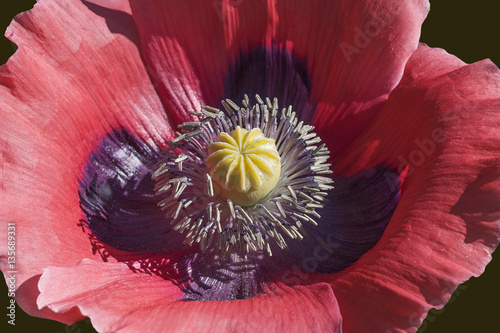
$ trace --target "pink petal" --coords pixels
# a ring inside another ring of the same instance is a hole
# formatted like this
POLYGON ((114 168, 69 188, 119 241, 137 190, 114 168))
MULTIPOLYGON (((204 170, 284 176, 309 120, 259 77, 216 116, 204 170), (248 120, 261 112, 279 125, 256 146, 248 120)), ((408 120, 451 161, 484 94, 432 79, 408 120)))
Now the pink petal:
POLYGON ((382 163, 397 168, 406 173, 399 204, 381 240, 353 266, 331 278, 331 282, 340 304, 346 330, 356 332, 369 330, 382 331, 415 332, 431 307, 441 308, 448 300, 456 287, 471 277, 482 273, 500 239, 500 71, 488 60, 468 65, 441 50, 421 45, 415 54, 411 57, 400 85, 392 92, 386 104, 366 131, 347 149, 338 166, 338 172, 353 173, 382 163))
POLYGON ((364 129, 389 93, 396 85, 401 77, 406 63, 413 51, 417 48, 421 25, 427 14, 429 7, 428 0, 410 1, 393 0, 389 1, 365 0, 361 1, 277 1, 275 11, 274 42, 286 44, 298 57, 306 58, 312 81, 311 99, 318 104, 314 124, 322 138, 334 154, 338 153, 364 129))
MULTIPOLYGON (((94 257, 88 238, 77 225, 82 215, 79 205, 78 182, 82 166, 100 138, 113 128, 125 127, 151 145, 160 145, 171 132, 165 113, 146 72, 134 40, 135 33, 133 29, 114 32, 109 31, 108 24, 116 27, 127 16, 87 3, 87 6, 76 0, 66 1, 47 0, 38 3, 32 11, 18 15, 8 30, 6 35, 19 45, 19 50, 0 70, 0 132, 9 134, 0 139, 0 149, 2 156, 2 219, 6 222, 15 222, 17 230, 17 252, 22 256, 17 264, 18 301, 23 309, 33 315, 47 315, 39 313, 35 303, 37 277, 47 265, 74 265, 85 257, 94 257), (107 14, 106 19, 98 15, 107 14)), ((1 238, 2 252, 4 257, 6 238, 1 238)), ((1 261, 2 269, 6 271, 6 261, 1 261)))
POLYGON ((77 305, 83 314, 90 317, 95 328, 103 332, 185 332, 254 332, 258 330, 266 332, 340 332, 341 319, 336 300, 330 287, 323 283, 306 286, 289 287, 282 285, 271 285, 267 294, 246 300, 201 302, 179 300, 181 294, 178 288, 171 283, 156 276, 132 272, 124 263, 99 263, 89 260, 85 260, 75 267, 50 267, 46 269, 39 283, 41 294, 37 302, 40 307, 47 306, 57 312, 64 312, 77 305))
POLYGON ((338 152, 365 127, 401 77, 406 61, 417 46, 421 24, 428 11, 428 2, 424 0, 402 4, 399 0, 387 1, 369 0, 357 2, 339 1, 230 1, 191 1, 131 0, 131 6, 140 34, 143 53, 164 102, 177 121, 182 122, 187 118, 186 110, 199 108, 200 104, 219 105, 220 99, 224 97, 224 79, 230 63, 253 47, 261 46, 285 48, 300 58, 305 58, 312 78, 312 100, 319 105, 315 122, 321 132, 327 133, 326 142, 338 152))
POLYGON ((159 92, 168 110, 179 123, 188 119, 187 110, 199 109, 202 104, 218 106, 224 94, 224 76, 229 66, 229 61, 238 55, 240 51, 245 52, 251 46, 256 46, 265 36, 267 20, 266 10, 267 6, 265 1, 206 1, 192 0, 186 1, 130 0, 134 18, 138 27, 141 40, 142 51, 150 72, 158 87, 159 92))
MULTIPOLYGON (((133 273, 127 265, 122 263, 100 263, 87 259, 85 259, 76 266, 72 267, 49 267, 45 269, 38 286, 41 292, 37 302, 38 306, 42 308, 47 306, 52 310, 58 313, 63 313, 77 306, 84 315, 90 317, 94 326, 98 331, 109 332, 115 332, 126 326, 127 317, 142 309, 148 312, 153 304, 163 303, 168 304, 180 298, 182 294, 179 289, 170 282, 155 275, 133 273)), ((134 320, 140 323, 142 320, 134 316, 134 320)))

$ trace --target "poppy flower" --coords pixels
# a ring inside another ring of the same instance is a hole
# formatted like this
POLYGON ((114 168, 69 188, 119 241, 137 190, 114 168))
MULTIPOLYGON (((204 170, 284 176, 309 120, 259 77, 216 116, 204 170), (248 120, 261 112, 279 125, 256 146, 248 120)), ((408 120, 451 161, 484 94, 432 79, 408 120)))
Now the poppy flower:
MULTIPOLYGON (((31 11, 18 15, 6 33, 20 48, 0 71, 0 102, 2 142, 2 218, 5 226, 16 225, 16 250, 23 258, 16 264, 16 300, 27 313, 71 324, 88 316, 101 332, 226 331, 415 332, 430 308, 443 306, 459 284, 482 273, 499 241, 500 155, 500 71, 488 60, 469 65, 442 50, 419 44, 420 27, 428 11, 428 1, 326 1, 300 2, 265 1, 41 0, 31 11)), ((2 271, 7 275, 10 269, 6 241, 2 239, 2 271)))

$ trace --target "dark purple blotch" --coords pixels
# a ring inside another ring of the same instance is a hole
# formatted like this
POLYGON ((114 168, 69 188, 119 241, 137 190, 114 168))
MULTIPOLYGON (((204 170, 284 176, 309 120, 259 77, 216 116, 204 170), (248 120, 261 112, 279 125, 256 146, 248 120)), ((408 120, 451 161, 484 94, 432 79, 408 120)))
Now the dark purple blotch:
POLYGON ((383 166, 379 166, 361 172, 350 177, 334 177, 334 189, 329 192, 324 208, 317 210, 322 218, 316 219, 318 227, 307 223, 303 224, 308 236, 301 242, 289 242, 290 254, 294 259, 290 260, 302 270, 312 273, 323 273, 328 274, 338 272, 354 264, 361 256, 372 248, 379 241, 395 210, 400 198, 400 180, 395 170, 383 166))
POLYGON ((151 177, 154 164, 160 159, 160 153, 157 148, 149 146, 125 130, 113 132, 101 140, 93 153, 89 156, 80 180, 80 198, 81 206, 86 216, 85 222, 90 230, 97 238, 101 242, 121 251, 125 251, 141 253, 164 253, 179 250, 179 237, 171 237, 173 233, 177 235, 163 215, 162 211, 156 206, 158 201, 153 192, 154 183, 151 177))
POLYGON ((249 96, 251 104, 255 103, 255 94, 259 94, 263 98, 268 97, 272 100, 274 96, 278 98, 280 108, 286 108, 291 104, 299 119, 311 124, 313 120, 316 105, 310 101, 311 81, 308 71, 306 61, 295 56, 287 50, 281 47, 274 47, 270 48, 262 46, 251 49, 246 54, 242 53, 230 66, 224 82, 225 90, 225 98, 231 99, 238 104, 243 100, 244 94, 249 96))

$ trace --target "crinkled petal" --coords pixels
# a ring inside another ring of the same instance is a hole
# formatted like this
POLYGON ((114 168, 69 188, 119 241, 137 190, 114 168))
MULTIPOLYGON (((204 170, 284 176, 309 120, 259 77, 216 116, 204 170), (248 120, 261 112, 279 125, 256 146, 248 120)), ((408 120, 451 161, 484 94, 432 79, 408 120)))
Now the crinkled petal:
POLYGON ((401 200, 382 238, 376 246, 351 267, 331 277, 331 282, 340 304, 346 330, 356 332, 369 330, 415 332, 431 307, 441 308, 448 300, 456 287, 471 277, 482 273, 500 239, 500 72, 488 59, 468 66, 444 51, 421 45, 409 62, 400 85, 392 92, 386 104, 365 132, 348 149, 346 155, 341 157, 337 172, 352 173, 382 163, 398 168, 406 177, 402 185, 401 200))
MULTIPOLYGON (((210 105, 218 105, 224 93, 223 76, 228 65, 227 48, 225 38, 222 2, 216 1, 192 1, 130 0, 134 19, 138 27, 142 50, 151 75, 157 85, 158 91, 169 112, 177 122, 187 121, 189 117, 186 111, 191 110, 199 110, 202 103, 210 105)), ((255 2, 246 2, 245 7, 253 7, 255 2)), ((257 18, 263 16, 256 14, 257 5, 253 11, 257 18)))
MULTIPOLYGON (((231 1, 191 1, 131 0, 131 7, 140 35, 143 53, 164 102, 177 121, 185 121, 188 116, 186 110, 199 108, 200 103, 217 106, 225 91, 233 97, 229 88, 224 86, 226 74, 242 56, 254 58, 256 53, 248 52, 258 47, 266 47, 270 50, 285 49, 296 58, 306 62, 312 80, 311 105, 318 105, 315 121, 330 147, 339 152, 364 128, 401 77, 406 61, 417 46, 421 24, 428 11, 428 2, 424 0, 409 2, 368 0, 364 1, 231 1)), ((264 75, 269 64, 281 69, 281 65, 263 53, 260 59, 253 59, 254 68, 246 73, 239 70, 239 82, 251 82, 252 76, 264 75)), ((284 88, 276 86, 265 90, 272 92, 279 91, 284 88)), ((276 80, 268 85, 279 85, 281 80, 276 80)))
POLYGON ((39 283, 41 294, 37 302, 40 307, 47 306, 57 312, 64 312, 77 305, 83 314, 90 317, 95 328, 103 332, 134 332, 143 331, 152 332, 179 331, 200 332, 214 331, 227 332, 253 332, 257 330, 268 332, 341 332, 341 318, 336 300, 330 287, 322 283, 306 286, 288 287, 280 284, 270 286, 265 294, 251 299, 231 301, 215 301, 207 302, 179 300, 179 289, 170 282, 159 277, 133 272, 123 263, 98 263, 85 259, 78 266, 65 268, 51 267, 46 269, 39 283))
POLYGON ((298 57, 306 59, 312 81, 311 100, 318 104, 314 123, 318 132, 334 154, 338 153, 362 131, 387 97, 388 93, 395 87, 401 77, 407 60, 417 47, 421 25, 429 10, 428 0, 406 1, 393 0, 387 1, 371 0, 347 1, 276 1, 273 14, 273 39, 275 43, 284 44, 298 57))
MULTIPOLYGON (((140 274, 136 273, 123 263, 99 263, 85 258, 76 267, 47 267, 39 282, 38 286, 41 292, 36 304, 41 308, 47 307, 58 313, 63 313, 77 306, 84 315, 90 317, 93 325, 100 332, 117 332, 124 329, 132 320, 139 324, 144 321, 135 315, 142 310, 145 317, 148 312, 158 304, 168 304, 178 299, 182 294, 177 287, 170 282, 155 275, 140 274)), ((159 331, 165 327, 158 322, 158 318, 151 317, 159 325, 155 328, 159 331)))
MULTIPOLYGON (((2 166, 1 217, 4 223, 12 222, 17 224, 17 253, 30 253, 17 263, 18 300, 23 309, 33 315, 40 315, 34 302, 37 292, 35 283, 30 283, 47 265, 74 265, 83 258, 93 256, 88 239, 77 225, 83 216, 79 205, 78 184, 81 168, 101 136, 115 127, 126 128, 151 146, 159 145, 171 131, 161 103, 143 65, 137 46, 137 36, 130 15, 101 7, 91 3, 69 0, 62 1, 44 0, 35 5, 35 9, 17 16, 6 35, 19 45, 19 50, 0 70, 0 132, 9 134, 0 139, 2 166)), ((4 258, 6 238, 2 238, 2 255, 4 258)), ((2 259, 2 270, 6 269, 6 261, 2 259)))

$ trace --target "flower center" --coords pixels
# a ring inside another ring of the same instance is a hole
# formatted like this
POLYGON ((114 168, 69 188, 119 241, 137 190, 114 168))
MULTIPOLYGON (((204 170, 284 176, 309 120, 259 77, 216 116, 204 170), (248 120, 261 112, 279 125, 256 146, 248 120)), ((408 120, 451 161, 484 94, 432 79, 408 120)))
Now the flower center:
POLYGON ((205 105, 199 112, 190 111, 200 120, 181 124, 176 136, 162 153, 164 157, 155 167, 153 178, 156 182, 155 193, 162 198, 158 203, 174 230, 186 235, 185 243, 190 246, 199 243, 203 252, 210 247, 216 247, 225 255, 235 250, 246 256, 250 251, 263 251, 270 255, 278 248, 287 249, 287 240, 301 240, 308 235, 304 223, 316 226, 328 190, 332 189, 332 180, 325 175, 330 173, 328 161, 329 151, 313 131, 313 127, 298 121, 291 107, 279 111, 277 99, 264 101, 257 95, 257 103, 251 106, 247 95, 243 101, 244 107, 240 107, 230 100, 221 101, 226 112, 205 105))
POLYGON ((249 131, 237 126, 231 133, 222 132, 216 141, 209 146, 209 156, 206 162, 207 172, 213 179, 215 193, 224 200, 231 199, 235 205, 250 206, 255 204, 265 197, 274 187, 278 181, 281 169, 280 157, 273 139, 265 137, 259 128, 254 128, 249 131))

